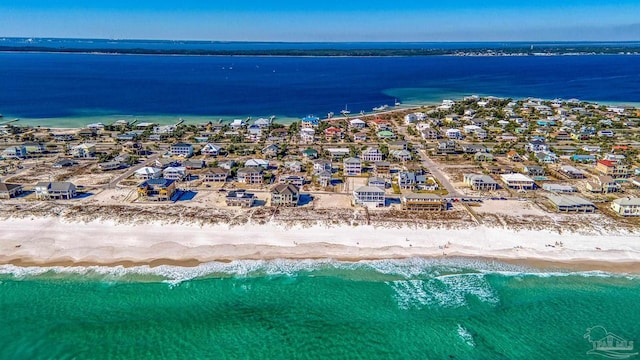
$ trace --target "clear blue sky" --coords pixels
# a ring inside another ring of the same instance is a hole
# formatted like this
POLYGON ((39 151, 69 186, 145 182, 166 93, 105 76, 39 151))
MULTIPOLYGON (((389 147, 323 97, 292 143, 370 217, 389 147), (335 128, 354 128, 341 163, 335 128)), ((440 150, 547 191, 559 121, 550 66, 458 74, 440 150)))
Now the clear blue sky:
POLYGON ((0 0, 0 36, 103 38, 173 39, 248 41, 527 41, 572 40, 576 41, 601 40, 640 40, 640 0, 538 0, 534 1, 472 0, 443 1, 423 0, 393 1, 365 0, 229 0, 225 1, 215 0, 111 0, 103 1, 81 0, 0 0))

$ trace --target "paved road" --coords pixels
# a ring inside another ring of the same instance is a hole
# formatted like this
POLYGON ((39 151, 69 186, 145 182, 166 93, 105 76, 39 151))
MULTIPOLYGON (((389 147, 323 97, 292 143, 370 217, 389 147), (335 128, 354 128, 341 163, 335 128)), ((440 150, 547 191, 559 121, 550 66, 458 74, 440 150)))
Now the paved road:
POLYGON ((448 196, 453 196, 458 197, 462 195, 445 176, 439 168, 426 154, 425 150, 419 150, 418 153, 424 166, 429 169, 431 173, 442 185, 449 193, 448 196))

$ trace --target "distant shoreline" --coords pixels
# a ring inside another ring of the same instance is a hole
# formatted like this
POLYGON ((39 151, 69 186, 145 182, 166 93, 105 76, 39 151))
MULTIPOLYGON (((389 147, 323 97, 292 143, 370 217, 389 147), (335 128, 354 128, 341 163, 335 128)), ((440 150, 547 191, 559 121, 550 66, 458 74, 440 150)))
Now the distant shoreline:
POLYGON ((578 46, 570 48, 556 46, 531 48, 522 47, 504 48, 490 47, 484 48, 436 49, 432 48, 386 49, 379 48, 363 49, 252 49, 239 50, 187 49, 104 48, 89 49, 85 48, 64 48, 40 46, 0 46, 0 53, 57 53, 107 55, 161 55, 168 56, 172 55, 187 56, 257 56, 280 57, 398 57, 421 56, 557 56, 627 55, 625 56, 640 55, 640 46, 620 46, 610 47, 578 46))

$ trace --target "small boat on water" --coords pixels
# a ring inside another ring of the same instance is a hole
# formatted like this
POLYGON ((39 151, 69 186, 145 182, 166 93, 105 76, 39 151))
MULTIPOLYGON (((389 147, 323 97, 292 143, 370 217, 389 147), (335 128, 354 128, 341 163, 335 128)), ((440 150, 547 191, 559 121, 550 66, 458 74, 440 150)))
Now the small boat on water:
POLYGON ((389 106, 385 104, 386 105, 382 105, 378 107, 374 107, 373 110, 376 111, 383 111, 387 109, 388 109, 389 106))
POLYGON ((350 110, 349 112, 348 107, 349 106, 345 105, 345 109, 341 110, 340 112, 341 114, 346 116, 346 115, 350 114, 350 110))
POLYGON ((394 99, 394 104, 396 107, 401 105, 401 102, 399 101, 400 100, 394 99))

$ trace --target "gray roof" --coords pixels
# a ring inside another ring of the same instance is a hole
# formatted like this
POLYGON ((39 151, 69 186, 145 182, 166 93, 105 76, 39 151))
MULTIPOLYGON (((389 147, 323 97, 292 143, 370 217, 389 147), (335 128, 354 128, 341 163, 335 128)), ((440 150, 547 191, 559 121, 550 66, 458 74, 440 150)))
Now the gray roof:
POLYGON ((278 184, 272 188, 271 193, 284 194, 289 195, 298 194, 299 190, 295 185, 291 184, 278 184))
POLYGON ((621 198, 613 200, 613 203, 624 206, 640 206, 640 198, 636 198, 626 197, 625 198, 621 198))
POLYGON ((65 192, 71 191, 75 189, 75 185, 73 183, 69 182, 38 182, 35 187, 45 187, 49 190, 52 191, 61 192, 65 192))
POLYGON ((578 196, 572 195, 558 195, 550 194, 548 196, 549 200, 557 206, 596 206, 591 202, 578 196))
POLYGON ((352 157, 348 158, 347 157, 344 161, 344 163, 361 163, 361 159, 352 157))
POLYGON ((0 192, 7 192, 11 191, 16 188, 20 188, 22 186, 17 184, 4 183, 0 183, 0 192))
POLYGON ((402 196, 406 199, 425 199, 440 200, 443 198, 442 197, 436 194, 422 193, 413 193, 402 196))
POLYGON ((357 193, 364 192, 369 192, 380 193, 384 193, 384 190, 380 189, 379 187, 369 186, 362 186, 358 188, 353 191, 357 193))

